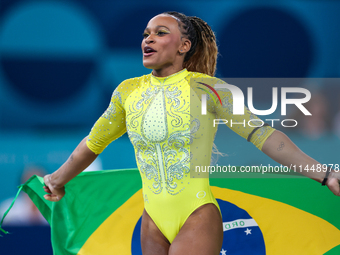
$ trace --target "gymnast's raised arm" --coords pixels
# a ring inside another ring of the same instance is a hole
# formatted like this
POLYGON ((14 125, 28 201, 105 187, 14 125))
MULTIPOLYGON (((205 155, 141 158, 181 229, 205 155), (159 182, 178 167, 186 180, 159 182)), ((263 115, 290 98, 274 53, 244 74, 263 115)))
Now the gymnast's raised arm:
MULTIPOLYGON (((238 127, 241 125, 228 125, 232 130, 254 144, 259 149, 275 161, 287 167, 298 166, 302 174, 308 177, 326 185, 335 195, 340 196, 340 189, 338 180, 340 179, 340 173, 338 169, 325 169, 323 165, 300 150, 284 133, 264 124, 261 128, 261 122, 264 123, 257 116, 250 112, 245 106, 244 115, 232 115, 233 98, 230 91, 226 89, 217 89, 223 104, 217 104, 215 108, 218 117, 222 119, 230 119, 236 123, 244 123, 242 128, 238 127), (248 121, 252 119, 252 125, 258 125, 258 128, 245 124, 250 122, 248 121), (308 168, 312 168, 316 171, 304 170, 308 168), (327 171, 328 172, 327 179, 325 179, 327 171)), ((210 101, 210 107, 215 105, 210 101)), ((218 82, 223 83, 223 81, 219 81, 218 82)))
MULTIPOLYGON (((268 138, 264 143, 262 150, 263 152, 277 162, 285 166, 297 165, 302 166, 301 169, 305 169, 306 165, 315 167, 322 165, 317 161, 310 157, 303 152, 281 131, 275 130, 268 138)), ((325 184, 335 195, 340 196, 340 190, 338 181, 339 177, 339 172, 332 171, 329 175, 325 184)), ((325 171, 301 171, 302 174, 319 182, 322 183, 325 177, 326 173, 325 171)))
POLYGON ((125 89, 124 84, 128 83, 128 81, 124 81, 116 88, 112 95, 110 103, 106 110, 93 126, 89 135, 82 140, 64 164, 56 171, 52 174, 44 177, 45 186, 44 187, 45 192, 49 193, 44 196, 47 200, 55 202, 60 200, 65 194, 64 185, 88 167, 107 146, 113 141, 121 136, 126 132, 125 119, 125 112, 120 94, 120 90, 125 89))
POLYGON ((96 159, 98 155, 93 152, 87 147, 86 142, 87 137, 85 137, 79 144, 64 164, 56 171, 52 174, 44 176, 44 181, 45 185, 44 188, 45 192, 50 193, 43 196, 46 199, 55 202, 60 200, 65 194, 64 185, 80 173, 85 169, 96 159))

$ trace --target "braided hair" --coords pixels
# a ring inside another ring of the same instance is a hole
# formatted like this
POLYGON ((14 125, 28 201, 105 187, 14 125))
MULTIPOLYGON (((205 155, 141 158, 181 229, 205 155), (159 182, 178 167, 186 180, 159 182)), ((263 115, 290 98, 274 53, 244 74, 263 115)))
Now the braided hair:
POLYGON ((204 73, 209 75, 214 76, 216 69, 218 50, 216 42, 216 38, 214 33, 211 28, 206 22, 199 18, 194 16, 187 16, 181 13, 172 11, 170 12, 164 12, 163 14, 169 15, 175 17, 179 24, 180 30, 184 36, 186 36, 191 42, 191 46, 190 50, 186 53, 183 66, 189 71, 204 73))
MULTIPOLYGON (((169 15, 174 17, 178 21, 180 30, 184 36, 186 36, 191 42, 191 47, 189 51, 185 54, 183 66, 189 71, 203 73, 211 76, 215 75, 218 52, 218 48, 216 42, 216 38, 214 33, 211 28, 206 22, 199 18, 194 16, 187 16, 181 13, 171 11, 173 12, 164 12, 163 14, 169 15)), ((216 162, 219 156, 226 156, 227 154, 220 152, 215 144, 213 144, 212 153, 218 156, 214 159, 216 162)))

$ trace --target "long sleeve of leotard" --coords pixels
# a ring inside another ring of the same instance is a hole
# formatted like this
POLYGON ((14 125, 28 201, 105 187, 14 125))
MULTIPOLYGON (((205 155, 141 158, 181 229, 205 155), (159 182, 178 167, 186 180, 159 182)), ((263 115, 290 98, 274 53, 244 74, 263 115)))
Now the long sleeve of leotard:
POLYGON ((88 148, 96 154, 100 154, 111 142, 123 135, 126 131, 125 118, 126 118, 122 100, 122 96, 126 81, 124 81, 116 88, 112 95, 110 103, 106 111, 102 115, 96 122, 92 128, 86 142, 88 148))
POLYGON ((264 124, 264 122, 254 114, 245 106, 244 109, 244 115, 232 115, 233 105, 233 101, 232 96, 230 91, 221 90, 217 90, 223 104, 216 104, 215 109, 218 118, 225 119, 230 123, 226 123, 226 125, 239 135, 248 140, 255 145, 258 149, 262 150, 262 147, 267 138, 276 130, 269 126, 263 126, 257 129, 255 128, 264 124), (254 129, 256 132, 252 133, 254 129))
MULTIPOLYGON (((276 130, 269 126, 263 126, 256 129, 256 127, 264 124, 264 122, 254 114, 244 105, 244 115, 233 115, 233 96, 229 89, 225 88, 220 89, 216 89, 216 90, 222 102, 222 106, 219 101, 219 100, 215 94, 211 93, 207 95, 207 110, 216 114, 216 118, 223 119, 227 126, 239 135, 246 139, 255 145, 258 149, 262 150, 262 147, 267 138, 276 130), (210 96, 211 94, 214 98, 214 99, 210 96)), ((202 79, 195 79, 195 81, 199 81, 209 85, 213 87, 217 84, 226 84, 226 82, 220 79, 213 77, 207 76, 203 76, 202 79)))

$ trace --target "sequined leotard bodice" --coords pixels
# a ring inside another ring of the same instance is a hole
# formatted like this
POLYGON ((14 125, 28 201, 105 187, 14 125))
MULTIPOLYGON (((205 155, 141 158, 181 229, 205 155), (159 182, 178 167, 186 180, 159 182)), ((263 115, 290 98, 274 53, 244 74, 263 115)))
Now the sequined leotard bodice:
MULTIPOLYGON (((201 95, 204 91, 197 88, 198 82, 206 82, 212 85, 223 82, 216 78, 200 73, 184 70, 167 77, 156 77, 151 74, 126 80, 119 85, 113 93, 109 107, 94 125, 87 139, 87 145, 95 154, 100 154, 108 144, 122 135, 127 131, 130 140, 134 147, 137 165, 140 172, 143 184, 143 192, 145 209, 158 227, 171 243, 191 213, 204 204, 211 203, 218 205, 210 189, 208 178, 198 178, 189 173, 197 166, 209 166, 211 157, 213 142, 218 127, 213 125, 212 119, 233 119, 236 123, 258 118, 246 109, 244 116, 232 116, 232 96, 229 90, 222 89, 217 91, 223 103, 214 104, 214 98, 208 95, 206 116, 201 114, 201 95)), ((265 141, 275 129, 267 126, 259 129, 252 135, 251 142, 260 149, 265 141)), ((254 127, 235 125, 232 130, 247 139, 254 127)))

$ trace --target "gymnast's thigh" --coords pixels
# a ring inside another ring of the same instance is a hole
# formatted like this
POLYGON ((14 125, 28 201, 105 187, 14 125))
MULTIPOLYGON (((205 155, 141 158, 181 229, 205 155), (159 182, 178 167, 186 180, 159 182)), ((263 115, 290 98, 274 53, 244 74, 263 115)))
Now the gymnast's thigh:
POLYGON ((141 243, 142 251, 143 255, 168 255, 170 244, 166 237, 165 237, 145 210, 144 208, 142 219, 141 228, 141 243))
POLYGON ((221 250, 223 239, 223 234, 222 219, 219 211, 215 204, 210 203, 202 206, 195 210, 188 218, 182 227, 174 240, 171 245, 169 251, 169 255, 179 255, 183 254, 190 255, 219 255, 221 250))

